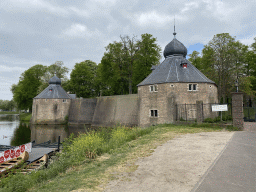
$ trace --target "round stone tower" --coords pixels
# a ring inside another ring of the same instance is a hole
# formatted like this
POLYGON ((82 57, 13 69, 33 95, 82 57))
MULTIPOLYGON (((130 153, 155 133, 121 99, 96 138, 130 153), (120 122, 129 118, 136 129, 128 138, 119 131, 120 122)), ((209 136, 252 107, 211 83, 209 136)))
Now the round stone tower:
MULTIPOLYGON (((177 106, 180 104, 196 104, 197 101, 201 101, 205 104, 212 103, 218 103, 217 88, 216 83, 209 79, 195 67, 186 59, 187 52, 187 48, 179 41, 175 37, 176 33, 174 32, 174 37, 172 41, 165 46, 164 53, 165 60, 160 64, 156 66, 152 66, 152 73, 145 78, 138 86, 138 93, 141 101, 140 106, 140 126, 148 126, 154 124, 171 123, 177 120, 178 110, 177 106)), ((182 115, 187 119, 196 119, 196 109, 186 110, 182 115)), ((204 118, 210 117, 210 109, 204 110, 204 118)))

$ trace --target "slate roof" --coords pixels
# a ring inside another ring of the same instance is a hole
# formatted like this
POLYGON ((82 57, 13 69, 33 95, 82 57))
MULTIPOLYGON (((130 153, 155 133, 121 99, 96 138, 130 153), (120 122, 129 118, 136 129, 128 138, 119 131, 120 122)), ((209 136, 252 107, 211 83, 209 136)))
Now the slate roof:
POLYGON ((68 94, 71 98, 72 99, 76 99, 76 94, 68 94))
POLYGON ((71 99, 71 98, 61 86, 61 81, 58 77, 54 76, 49 81, 49 86, 45 89, 38 95, 34 98, 37 99, 71 99))
POLYGON ((215 82, 214 82, 209 79, 195 67, 186 59, 181 55, 177 56, 170 56, 168 57, 152 71, 153 72, 140 83, 136 86, 148 85, 164 83, 189 82, 187 83, 210 83, 215 84, 215 82), (187 63, 187 68, 183 68, 181 64, 182 63, 187 63))

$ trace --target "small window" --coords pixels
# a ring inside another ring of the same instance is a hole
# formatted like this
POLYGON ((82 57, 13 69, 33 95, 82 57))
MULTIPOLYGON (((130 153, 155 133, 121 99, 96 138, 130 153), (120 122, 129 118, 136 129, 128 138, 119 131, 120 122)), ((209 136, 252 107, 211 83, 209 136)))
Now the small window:
POLYGON ((197 84, 189 84, 189 86, 188 90, 191 91, 196 91, 197 89, 197 84))
POLYGON ((183 63, 183 68, 187 68, 187 63, 183 63))
POLYGON ((174 87, 173 83, 172 85, 171 83, 170 87, 174 87))
POLYGON ((150 92, 153 92, 154 90, 154 86, 152 84, 150 87, 150 92))
POLYGON ((45 99, 46 102, 48 99, 45 99))
POLYGON ((212 88, 211 84, 209 87, 212 88))
POLYGON ((151 117, 158 117, 158 111, 156 110, 151 110, 151 117))
POLYGON ((50 88, 49 90, 51 93, 52 89, 52 88, 50 88))
POLYGON ((63 103, 66 103, 68 101, 65 99, 63 99, 63 103))
POLYGON ((156 118, 158 115, 158 114, 157 110, 154 110, 154 114, 156 118))
POLYGON ((196 86, 197 88, 196 84, 193 84, 193 90, 196 90, 196 86))
POLYGON ((157 85, 150 85, 150 92, 157 92, 158 90, 157 85))
POLYGON ((192 84, 189 84, 189 89, 191 92, 192 88, 192 84))

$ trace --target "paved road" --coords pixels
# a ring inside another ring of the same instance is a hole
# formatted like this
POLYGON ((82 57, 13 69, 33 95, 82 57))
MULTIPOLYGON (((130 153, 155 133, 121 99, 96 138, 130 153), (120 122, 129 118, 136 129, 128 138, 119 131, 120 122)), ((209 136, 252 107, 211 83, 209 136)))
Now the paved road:
POLYGON ((212 165, 203 176, 200 181, 196 184, 192 192, 256 192, 256 123, 245 123, 245 131, 237 132, 235 133, 230 141, 225 148, 212 165))

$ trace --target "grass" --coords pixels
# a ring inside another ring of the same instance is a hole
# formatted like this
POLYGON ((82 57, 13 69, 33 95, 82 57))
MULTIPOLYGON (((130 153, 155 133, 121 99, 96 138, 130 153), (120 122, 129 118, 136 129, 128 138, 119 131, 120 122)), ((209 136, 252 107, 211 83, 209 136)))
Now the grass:
POLYGON ((20 121, 24 121, 29 122, 32 116, 32 114, 30 113, 21 113, 20 116, 20 121))
POLYGON ((0 114, 19 114, 19 112, 11 111, 0 111, 0 114))
MULTIPOLYGON (((86 134, 81 134, 76 138, 72 135, 64 141, 62 152, 57 154, 51 161, 52 162, 47 169, 42 170, 26 175, 16 175, 3 179, 2 178, 0 191, 48 191, 69 191, 82 189, 88 191, 101 191, 108 182, 110 180, 119 178, 121 173, 125 175, 129 175, 130 172, 134 172, 137 168, 135 163, 139 157, 145 157, 150 155, 156 147, 163 144, 167 141, 182 134, 204 132, 220 131, 223 129, 218 126, 211 126, 211 124, 174 125, 170 124, 164 124, 142 129, 137 127, 133 128, 124 127, 108 128, 102 128, 101 131, 93 131, 86 134)), ((235 130, 231 126, 229 130, 235 130)), ((126 176, 121 179, 127 180, 126 176)))

